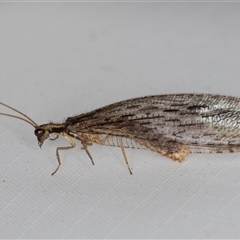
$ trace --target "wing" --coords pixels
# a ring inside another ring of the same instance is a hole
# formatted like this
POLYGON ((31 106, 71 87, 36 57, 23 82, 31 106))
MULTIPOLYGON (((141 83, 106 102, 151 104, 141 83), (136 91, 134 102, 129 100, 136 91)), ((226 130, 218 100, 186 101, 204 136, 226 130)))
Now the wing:
MULTIPOLYGON (((177 142, 183 144, 189 148, 191 152, 219 152, 240 151, 240 99, 235 97, 206 94, 173 94, 169 95, 160 95, 137 98, 115 103, 88 113, 66 119, 65 125, 72 131, 95 134, 105 134, 109 136, 122 136, 131 139, 141 144, 145 141, 151 142, 156 145, 162 145, 166 142, 177 142)), ((106 140, 105 145, 110 145, 106 140)))

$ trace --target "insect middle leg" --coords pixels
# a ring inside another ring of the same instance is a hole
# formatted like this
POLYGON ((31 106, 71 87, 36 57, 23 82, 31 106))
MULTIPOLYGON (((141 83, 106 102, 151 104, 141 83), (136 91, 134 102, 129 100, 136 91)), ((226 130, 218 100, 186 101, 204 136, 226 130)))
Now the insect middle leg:
POLYGON ((82 146, 82 150, 83 148, 89 157, 92 163, 93 166, 94 164, 94 162, 92 157, 90 153, 87 148, 88 145, 92 145, 93 144, 88 144, 85 142, 81 142, 83 147, 82 146))
POLYGON ((94 139, 96 143, 100 144, 104 144, 105 141, 108 140, 109 136, 108 135, 106 136, 102 139, 101 140, 97 134, 95 137, 96 138, 93 138, 87 141, 85 140, 84 142, 81 138, 80 140, 82 144, 82 149, 85 150, 85 151, 89 157, 92 163, 93 166, 94 164, 94 162, 92 157, 90 153, 87 148, 87 147, 92 145, 93 142, 91 141, 94 139))

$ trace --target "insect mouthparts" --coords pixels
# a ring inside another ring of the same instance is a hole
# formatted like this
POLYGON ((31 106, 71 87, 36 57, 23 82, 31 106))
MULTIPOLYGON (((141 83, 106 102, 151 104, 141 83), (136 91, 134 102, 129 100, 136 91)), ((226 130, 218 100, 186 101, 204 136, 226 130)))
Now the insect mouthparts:
POLYGON ((38 142, 39 147, 41 148, 42 144, 41 142, 38 142))

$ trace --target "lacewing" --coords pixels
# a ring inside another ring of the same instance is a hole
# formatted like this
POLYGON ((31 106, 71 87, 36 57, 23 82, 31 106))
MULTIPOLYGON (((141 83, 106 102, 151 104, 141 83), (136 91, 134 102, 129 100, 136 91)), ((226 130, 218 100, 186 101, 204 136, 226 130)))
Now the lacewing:
POLYGON ((135 98, 115 103, 95 110, 90 112, 67 118, 65 122, 61 123, 56 123, 50 122, 46 124, 39 125, 26 115, 18 110, 1 102, 0 104, 12 110, 21 116, 4 113, 0 113, 0 115, 16 118, 26 122, 34 127, 39 146, 41 147, 46 139, 54 140, 61 136, 65 138, 70 145, 56 148, 56 153, 58 164, 57 169, 51 174, 53 175, 57 172, 61 164, 59 152, 63 150, 74 148, 76 144, 73 139, 78 139, 94 165, 92 157, 87 148, 94 143, 104 145, 120 147, 126 164, 131 175, 132 173, 124 148, 143 148, 152 150, 179 162, 183 161, 188 153, 214 153, 235 152, 240 151, 240 98, 228 96, 208 94, 170 94, 168 95, 158 95, 135 98), (53 134, 56 138, 49 138, 53 134))

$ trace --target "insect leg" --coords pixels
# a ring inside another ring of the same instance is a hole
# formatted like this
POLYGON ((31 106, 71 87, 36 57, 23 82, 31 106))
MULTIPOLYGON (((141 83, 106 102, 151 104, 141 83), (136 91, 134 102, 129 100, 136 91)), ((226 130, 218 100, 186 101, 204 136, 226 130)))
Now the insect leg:
POLYGON ((125 162, 131 175, 132 175, 132 172, 129 165, 125 151, 123 144, 122 139, 121 137, 118 137, 118 141, 122 151, 122 153, 124 157, 125 162))
POLYGON ((57 134, 55 138, 50 138, 51 141, 57 140, 56 139, 60 136, 58 135, 57 134))
POLYGON ((58 162, 58 165, 56 169, 52 174, 53 175, 57 172, 61 164, 61 162, 59 152, 61 150, 65 150, 69 149, 74 148, 76 144, 75 143, 70 136, 64 133, 61 135, 72 145, 70 146, 62 147, 58 147, 56 150, 56 154, 58 162))
POLYGON ((92 157, 90 153, 87 148, 87 144, 85 142, 81 142, 83 147, 83 148, 89 157, 92 163, 93 166, 94 164, 94 162, 92 157))

